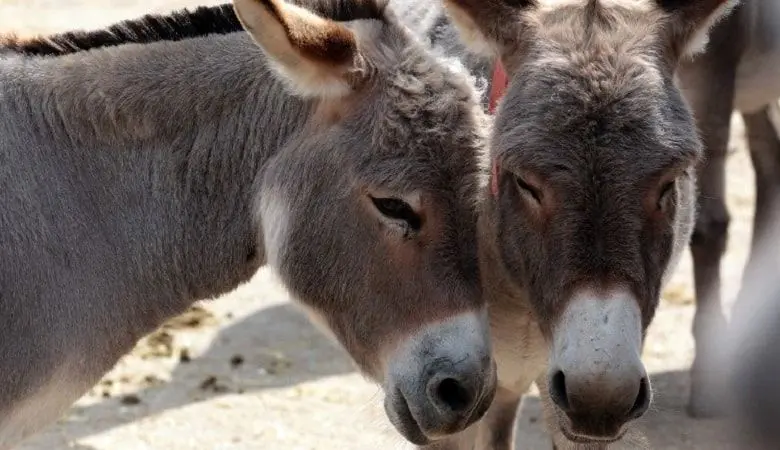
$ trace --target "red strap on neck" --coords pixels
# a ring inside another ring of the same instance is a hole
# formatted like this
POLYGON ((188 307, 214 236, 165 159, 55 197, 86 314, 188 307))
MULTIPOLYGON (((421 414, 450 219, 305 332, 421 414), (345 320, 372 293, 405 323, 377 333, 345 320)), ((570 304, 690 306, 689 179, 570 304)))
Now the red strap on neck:
POLYGON ((493 115, 498 103, 504 94, 506 90, 509 81, 506 73, 500 59, 497 59, 494 68, 489 99, 488 112, 493 115))

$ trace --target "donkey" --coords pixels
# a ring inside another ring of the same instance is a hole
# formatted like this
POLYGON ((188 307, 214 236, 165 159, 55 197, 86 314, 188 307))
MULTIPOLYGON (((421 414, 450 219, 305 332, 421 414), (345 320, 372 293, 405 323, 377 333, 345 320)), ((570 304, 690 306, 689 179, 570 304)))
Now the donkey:
POLYGON ((747 285, 744 290, 753 294, 752 302, 743 304, 756 308, 750 320, 735 322, 729 336, 738 337, 732 346, 736 343, 742 344, 729 362, 734 373, 730 373, 732 380, 727 386, 733 390, 733 403, 725 402, 725 404, 736 407, 734 417, 743 442, 741 448, 755 450, 775 450, 780 439, 780 431, 777 426, 777 418, 780 413, 780 391, 777 387, 777 380, 780 375, 780 367, 777 352, 780 341, 780 286, 776 273, 770 273, 755 289, 747 285))
MULTIPOLYGON (((768 217, 772 210, 768 205, 775 204, 780 197, 780 111, 774 103, 780 92, 780 3, 768 0, 756 0, 736 4, 732 11, 711 27, 708 44, 694 57, 681 60, 676 70, 676 81, 692 111, 703 143, 705 156, 697 170, 698 185, 697 212, 690 247, 693 259, 695 288, 697 303, 693 332, 696 345, 696 354, 691 373, 691 389, 687 412, 694 417, 714 417, 724 412, 716 393, 723 388, 716 361, 720 349, 705 335, 726 330, 726 320, 722 310, 720 287, 720 262, 726 246, 730 219, 725 202, 725 169, 731 115, 734 108, 740 112, 746 126, 752 161, 756 174, 756 207, 749 265, 770 221, 768 217)), ((444 53, 458 54, 464 50, 459 42, 454 42, 454 30, 441 8, 434 10, 428 9, 417 13, 411 24, 429 39, 431 45, 444 53)), ((491 85, 491 58, 478 58, 471 55, 464 60, 483 86, 491 85)), ((552 5, 578 2, 546 0, 552 5)), ((482 97, 485 105, 494 98, 482 97)), ((625 0, 624 5, 640 3, 625 0)))
POLYGON ((776 448, 780 435, 776 422, 780 409, 780 391, 777 387, 777 380, 780 375, 780 361, 777 357, 777 349, 780 344, 780 280, 777 275, 780 264, 780 201, 775 201, 773 209, 766 218, 772 220, 765 225, 753 249, 752 262, 745 270, 742 289, 739 293, 730 329, 724 341, 715 334, 705 336, 712 345, 720 344, 721 352, 727 348, 724 364, 730 379, 723 394, 731 402, 722 402, 736 412, 734 418, 745 448, 768 450, 776 448))
POLYGON ((769 211, 761 234, 754 241, 751 264, 747 266, 728 333, 719 332, 704 336, 710 345, 719 346, 721 350, 720 364, 728 369, 729 383, 724 385, 721 408, 728 407, 729 412, 735 412, 734 417, 738 432, 743 441, 742 448, 765 450, 776 448, 780 433, 777 427, 777 418, 780 413, 780 391, 777 387, 777 380, 780 375, 780 361, 777 357, 777 349, 780 344, 780 262, 780 198, 769 204, 774 207, 769 211))
MULTIPOLYGON (((547 420, 557 447, 601 448, 624 437, 632 421, 644 415, 652 399, 651 384, 640 357, 646 330, 657 308, 661 290, 690 239, 695 221, 697 172, 704 152, 693 114, 675 80, 680 63, 705 48, 710 27, 732 10, 735 0, 443 0, 447 18, 418 20, 438 28, 428 37, 446 36, 442 29, 446 20, 458 28, 464 45, 504 68, 509 80, 503 99, 498 103, 489 149, 490 175, 483 181, 479 215, 480 269, 487 300, 500 387, 490 410, 479 424, 429 448, 512 448, 514 419, 521 395, 536 381, 544 401, 547 420)), ((455 46, 432 43, 445 53, 455 46)))
POLYGON ((709 417, 721 415, 726 405, 716 395, 722 388, 717 358, 722 349, 705 336, 714 333, 723 333, 727 325, 722 309, 720 285, 720 262, 727 243, 729 216, 725 202, 725 168, 732 110, 739 111, 745 123, 751 157, 756 179, 756 199, 752 244, 747 266, 752 266, 760 244, 764 239, 774 205, 780 204, 780 121, 776 101, 780 94, 780 3, 769 0, 744 1, 712 30, 710 42, 705 52, 680 66, 679 72, 680 84, 694 112, 705 148, 706 159, 699 171, 698 213, 691 244, 697 304, 693 329, 697 353, 692 368, 691 390, 688 411, 693 417, 709 417))
POLYGON ((7 38, 0 54, 0 325, 0 449, 8 449, 57 418, 145 334, 198 299, 215 297, 248 280, 264 264, 270 265, 303 307, 339 341, 362 372, 383 387, 387 414, 401 435, 421 445, 466 428, 485 413, 495 393, 496 375, 478 268, 477 230, 478 156, 485 143, 486 118, 466 77, 444 65, 413 38, 381 1, 314 0, 292 4, 279 0, 236 0, 231 4, 127 21, 99 31, 67 33, 29 40, 7 38))

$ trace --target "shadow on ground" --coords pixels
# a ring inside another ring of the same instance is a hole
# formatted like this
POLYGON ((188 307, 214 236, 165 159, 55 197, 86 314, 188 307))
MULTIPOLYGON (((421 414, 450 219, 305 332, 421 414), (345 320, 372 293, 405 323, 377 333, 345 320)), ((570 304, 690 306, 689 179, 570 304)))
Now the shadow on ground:
MULTIPOLYGON (((73 407, 68 413, 68 420, 58 423, 56 437, 50 432, 46 437, 48 448, 74 448, 80 450, 91 450, 88 446, 69 444, 70 441, 96 434, 169 410, 228 394, 250 394, 254 391, 288 387, 325 377, 350 373, 355 370, 346 354, 312 326, 305 316, 293 305, 288 303, 267 307, 220 331, 203 355, 179 363, 170 375, 170 380, 141 390, 128 397, 106 398, 93 405, 73 407)), ((38 445, 42 442, 30 442, 38 445)))
MULTIPOLYGON (((346 354, 315 329, 293 304, 286 303, 261 310, 222 330, 202 356, 178 364, 171 375, 170 381, 137 392, 139 403, 131 406, 124 405, 121 398, 107 398, 93 405, 73 408, 69 413, 70 420, 58 425, 59 433, 46 433, 45 442, 37 441, 38 448, 93 450, 90 446, 79 445, 73 447, 72 441, 97 434, 171 410, 224 395, 240 393, 248 395, 260 390, 284 388, 325 377, 353 373, 354 369, 346 354)), ((689 371, 668 371, 652 374, 655 396, 651 411, 637 423, 638 433, 633 433, 628 440, 613 449, 694 450, 735 450, 745 448, 737 443, 738 436, 726 420, 703 420, 690 418, 685 410, 689 387, 689 371)), ((519 418, 516 449, 521 450, 551 450, 551 444, 545 432, 538 398, 529 396, 524 401, 519 418)))
POLYGON ((677 371, 660 372, 652 375, 655 394, 652 408, 639 424, 648 441, 648 448, 661 450, 696 449, 719 450, 735 450, 745 448, 738 442, 739 435, 726 418, 716 419, 693 419, 687 413, 686 408, 690 386, 690 376, 688 371, 677 371))

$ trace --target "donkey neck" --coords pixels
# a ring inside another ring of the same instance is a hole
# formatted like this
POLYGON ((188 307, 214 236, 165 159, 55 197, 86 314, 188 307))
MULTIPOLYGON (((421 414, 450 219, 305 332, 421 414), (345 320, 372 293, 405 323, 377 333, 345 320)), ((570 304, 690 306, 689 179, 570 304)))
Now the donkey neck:
MULTIPOLYGON (((31 114, 32 130, 45 130, 51 141, 41 143, 45 157, 57 158, 60 168, 55 177, 68 187, 63 202, 80 203, 62 208, 83 213, 86 219, 102 230, 105 245, 118 251, 112 258, 140 290, 135 295, 165 302, 166 291, 179 309, 195 299, 221 295, 249 278, 266 259, 252 222, 255 183, 266 161, 304 126, 313 106, 290 95, 270 76, 262 53, 244 33, 103 49, 57 58, 27 59, 22 64, 24 87, 27 105, 45 105, 37 114, 31 114)), ((81 245, 75 242, 60 245, 81 245)))

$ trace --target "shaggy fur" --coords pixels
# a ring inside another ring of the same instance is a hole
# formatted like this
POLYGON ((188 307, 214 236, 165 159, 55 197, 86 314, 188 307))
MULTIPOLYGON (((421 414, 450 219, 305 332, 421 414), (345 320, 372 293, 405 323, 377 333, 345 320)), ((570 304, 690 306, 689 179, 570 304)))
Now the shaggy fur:
MULTIPOLYGON (((629 288, 641 312, 641 329, 646 329, 653 317, 664 282, 691 237, 697 201, 695 186, 703 150, 694 117, 674 79, 681 59, 701 45, 709 30, 735 3, 706 0, 668 1, 641 0, 625 2, 588 0, 491 1, 445 0, 451 23, 459 28, 464 43, 487 59, 501 58, 512 80, 497 113, 489 154, 496 197, 485 185, 480 216, 481 270, 490 305, 491 323, 501 385, 495 405, 478 428, 431 448, 469 448, 478 440, 477 447, 508 449, 513 445, 511 428, 519 397, 535 379, 548 403, 548 419, 558 446, 571 446, 573 425, 584 435, 621 436, 635 415, 615 416, 610 408, 627 412, 634 397, 610 397, 602 394, 616 387, 594 383, 594 390, 577 399, 582 409, 567 415, 559 397, 554 403, 548 394, 561 387, 547 381, 557 373, 549 365, 558 351, 552 344, 560 332, 559 319, 567 310, 571 298, 583 289, 629 288)), ((591 443, 581 448, 603 448, 605 444, 591 443)), ((441 31, 444 20, 430 20, 441 31)))
MULTIPOLYGON (((345 73, 356 84, 340 96, 302 96, 283 78, 289 57, 308 58, 267 10, 264 2, 240 1, 258 42, 291 42, 282 55, 272 47, 258 48, 246 33, 232 33, 236 21, 225 6, 167 17, 147 18, 107 28, 113 32, 68 33, 33 43, 16 42, 0 62, 0 252, 4 263, 0 267, 0 362, 0 448, 5 450, 52 421, 95 382, 142 336, 196 300, 221 295, 249 279, 262 264, 271 264, 295 298, 323 322, 365 372, 387 390, 387 413, 407 438, 419 443, 465 427, 483 414, 492 397, 495 377, 477 263, 476 210, 478 155, 484 144, 485 121, 473 92, 464 77, 446 68, 420 46, 380 3, 321 0, 317 5, 336 19, 379 19, 320 23, 356 40, 360 53, 345 73), (458 378, 469 395, 466 408, 446 410, 446 401, 427 394, 427 382, 440 371, 458 378), (223 23, 208 28, 202 19, 219 16, 223 23), (386 203, 404 205, 400 214, 386 203)), ((310 20, 310 16, 274 0, 289 20, 310 20)), ((329 80, 314 76, 297 82, 312 86, 329 80)))
MULTIPOLYGON (((504 20, 498 26, 522 36, 530 29, 537 30, 530 38, 522 38, 521 49, 500 55, 511 62, 514 56, 534 71, 515 75, 515 90, 524 89, 525 80, 550 80, 547 86, 537 88, 548 101, 570 97, 587 85, 560 84, 560 75, 585 80, 597 88, 605 80, 621 80, 625 99, 642 97, 657 88, 660 78, 664 92, 673 88, 669 71, 673 70, 683 96, 690 107, 703 145, 703 158, 697 168, 698 190, 695 201, 697 213, 690 246, 693 258, 697 307, 693 330, 697 355, 692 368, 692 388, 688 410, 694 417, 708 417, 721 414, 723 406, 720 397, 723 386, 715 370, 721 349, 706 336, 723 332, 727 322, 721 310, 720 261, 726 246, 730 219, 725 202, 725 167, 732 111, 739 110, 745 122, 752 162, 756 171, 756 210, 749 268, 767 230, 771 228, 773 207, 780 199, 780 115, 772 103, 780 94, 780 3, 769 1, 733 2, 706 2, 718 11, 705 21, 706 26, 691 30, 678 20, 651 20, 686 9, 675 17, 685 20, 704 3, 688 0, 645 0, 586 2, 582 0, 541 0, 536 2, 539 13, 526 10, 522 21, 531 25, 519 30, 504 20), (579 59, 583 78, 570 69, 570 57, 579 59), (628 16, 608 12, 617 5, 623 5, 628 16), (699 52, 694 59, 680 56, 690 52, 699 52), (547 66, 557 67, 556 74, 547 73, 547 66), (605 38, 611 40, 613 47, 603 45, 605 38), (656 58, 668 51, 668 60, 656 58), (644 84, 655 87, 644 91, 644 84), (652 41, 660 35, 666 40, 652 41), (637 76, 624 77, 629 72, 637 76)), ((558 123, 555 108, 530 114, 527 99, 510 100, 509 92, 506 110, 497 114, 510 128, 539 113, 546 114, 545 127, 558 123)), ((528 333, 520 324, 524 313, 516 304, 517 320, 496 317, 493 334, 505 335, 508 342, 528 333), (520 331, 501 331, 504 327, 520 331)), ((441 9, 430 8, 428 33, 449 39, 454 25, 441 9)), ((653 101, 633 102, 634 106, 648 107, 643 113, 655 118, 650 124, 656 137, 664 137, 657 131, 675 128, 653 101)), ((476 79, 488 81, 493 53, 467 57, 481 62, 470 67, 476 79)), ((518 139, 508 143, 507 147, 526 143, 532 128, 526 126, 511 133, 518 139)), ((450 55, 463 51, 454 44, 433 40, 439 49, 453 48, 450 55)), ((539 351, 525 350, 514 357, 534 359, 539 351)), ((482 2, 453 1, 454 6, 474 5, 478 8, 482 2)), ((464 34, 464 41, 478 49, 482 46, 470 41, 473 31, 464 34)), ((606 99, 591 98, 596 104, 619 105, 606 99)), ((484 2, 516 7, 518 2, 484 2)), ((686 234, 675 237, 679 245, 685 241, 686 234)), ((497 132, 493 140, 500 140, 505 133, 497 132)))

